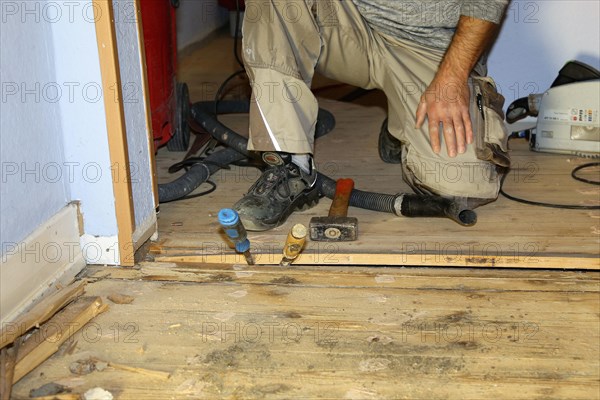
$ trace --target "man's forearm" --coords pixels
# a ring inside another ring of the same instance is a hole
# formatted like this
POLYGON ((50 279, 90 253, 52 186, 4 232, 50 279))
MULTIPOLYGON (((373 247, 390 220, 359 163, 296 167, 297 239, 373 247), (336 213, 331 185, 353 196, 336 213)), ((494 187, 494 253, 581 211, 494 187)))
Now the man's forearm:
POLYGON ((483 53, 490 45, 494 39, 499 29, 499 25, 485 20, 465 16, 461 16, 453 39, 439 67, 437 75, 449 75, 466 80, 479 59, 483 53))
POLYGON ((421 98, 416 114, 416 129, 420 128, 427 117, 432 149, 436 153, 441 152, 440 134, 443 134, 449 157, 455 157, 457 153, 465 153, 467 144, 473 143, 473 132, 469 114, 469 100, 468 77, 480 57, 492 42, 498 30, 498 25, 492 22, 471 17, 461 16, 452 42, 445 55, 433 80, 421 98))

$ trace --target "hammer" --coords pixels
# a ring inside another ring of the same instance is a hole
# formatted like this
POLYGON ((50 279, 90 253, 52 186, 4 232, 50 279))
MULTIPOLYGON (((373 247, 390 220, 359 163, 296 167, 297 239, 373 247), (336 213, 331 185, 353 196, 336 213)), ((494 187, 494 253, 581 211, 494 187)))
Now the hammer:
POLYGON ((357 240, 358 234, 358 223, 357 218, 351 217, 347 217, 347 214, 351 193, 355 184, 352 179, 339 179, 336 183, 336 191, 327 217, 313 217, 310 222, 310 238, 314 241, 325 241, 332 242, 357 240))

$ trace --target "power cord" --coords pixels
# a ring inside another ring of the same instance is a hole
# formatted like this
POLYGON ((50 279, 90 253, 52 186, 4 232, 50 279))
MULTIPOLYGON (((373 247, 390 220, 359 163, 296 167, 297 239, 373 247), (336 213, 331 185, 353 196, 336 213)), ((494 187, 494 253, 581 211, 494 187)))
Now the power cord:
POLYGON ((241 17, 241 8, 239 2, 239 0, 236 0, 236 19, 234 37, 234 45, 233 49, 234 53, 234 56, 240 67, 243 69, 245 68, 244 64, 240 57, 238 50, 239 31, 240 27, 241 17))
POLYGON ((215 102, 214 100, 215 107, 214 112, 215 116, 218 120, 218 106, 223 96, 225 89, 229 83, 230 82, 236 77, 240 75, 245 74, 245 69, 242 69, 235 72, 228 77, 220 86, 215 96, 215 102))
MULTIPOLYGON (((519 198, 506 193, 503 188, 504 182, 508 174, 503 175, 501 179, 500 194, 513 201, 525 204, 536 206, 561 209, 580 210, 600 210, 600 205, 596 206, 572 205, 566 205, 540 202, 519 198)), ((600 181, 588 180, 577 175, 578 172, 584 169, 600 166, 600 162, 593 163, 587 163, 574 168, 571 175, 574 179, 589 184, 600 185, 600 181)))
POLYGON ((596 167, 600 166, 600 162, 596 162, 594 163, 587 163, 577 167, 573 170, 571 174, 572 178, 578 181, 583 182, 588 184, 599 185, 600 185, 600 181, 595 181, 584 178, 581 177, 577 175, 577 172, 592 167, 596 167))

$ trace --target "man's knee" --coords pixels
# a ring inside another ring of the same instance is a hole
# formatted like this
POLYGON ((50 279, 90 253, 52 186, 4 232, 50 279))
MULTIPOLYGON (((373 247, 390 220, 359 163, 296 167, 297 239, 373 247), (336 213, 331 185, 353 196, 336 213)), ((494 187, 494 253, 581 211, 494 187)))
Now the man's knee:
POLYGON ((453 198, 462 203, 468 208, 474 208, 494 201, 498 196, 501 182, 502 172, 492 163, 479 160, 470 161, 439 158, 417 154, 408 146, 404 146, 402 156, 403 179, 418 193, 432 194, 448 198, 453 198))

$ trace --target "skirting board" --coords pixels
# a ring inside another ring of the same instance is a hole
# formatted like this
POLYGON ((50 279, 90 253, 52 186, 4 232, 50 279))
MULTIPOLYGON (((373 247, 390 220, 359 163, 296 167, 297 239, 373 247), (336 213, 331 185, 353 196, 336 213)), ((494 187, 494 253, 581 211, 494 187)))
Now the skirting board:
POLYGON ((4 249, 0 271, 0 322, 4 323, 12 320, 31 305, 36 300, 54 290, 59 286, 69 283, 86 265, 82 252, 80 243, 78 219, 78 210, 76 204, 68 204, 21 242, 3 243, 4 249))

